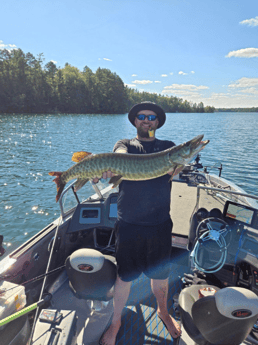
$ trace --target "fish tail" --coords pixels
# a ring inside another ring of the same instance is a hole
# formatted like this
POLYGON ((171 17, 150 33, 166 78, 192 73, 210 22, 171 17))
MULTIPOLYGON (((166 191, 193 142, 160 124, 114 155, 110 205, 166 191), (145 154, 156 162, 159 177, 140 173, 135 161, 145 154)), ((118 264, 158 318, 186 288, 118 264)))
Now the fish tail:
POLYGON ((61 194, 63 191, 66 183, 63 183, 61 180, 61 175, 64 173, 62 172, 49 172, 49 175, 52 176, 56 176, 56 177, 53 181, 56 183, 57 187, 56 203, 58 201, 61 195, 61 194))

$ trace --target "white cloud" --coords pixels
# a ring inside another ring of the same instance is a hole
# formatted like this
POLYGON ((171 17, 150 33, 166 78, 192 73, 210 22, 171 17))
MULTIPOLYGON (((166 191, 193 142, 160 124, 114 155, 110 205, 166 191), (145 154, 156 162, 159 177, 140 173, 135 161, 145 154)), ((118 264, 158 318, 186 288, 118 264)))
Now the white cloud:
POLYGON ((218 93, 212 93, 210 97, 205 99, 204 101, 205 103, 218 108, 222 107, 227 108, 250 107, 257 107, 258 105, 257 97, 253 97, 249 95, 243 94, 218 93))
POLYGON ((134 84, 139 84, 144 85, 153 83, 153 81, 147 80, 136 80, 131 82, 134 84))
POLYGON ((249 58, 258 57, 258 48, 244 48, 246 49, 242 49, 234 51, 229 52, 226 56, 227 57, 232 57, 249 58))
POLYGON ((173 84, 169 86, 165 86, 164 89, 169 90, 187 90, 192 91, 205 90, 210 88, 207 86, 202 86, 204 85, 199 86, 188 84, 173 84))
MULTIPOLYGON (((213 106, 216 108, 226 108, 249 107, 258 107, 258 96, 257 98, 258 90, 254 87, 247 87, 240 89, 231 89, 227 92, 220 92, 206 93, 208 92, 202 93, 202 90, 210 88, 206 86, 185 85, 173 84, 173 85, 165 87, 162 92, 163 94, 172 95, 176 96, 182 99, 186 99, 188 102, 197 103, 203 102, 206 107, 206 105, 213 106)), ((243 85, 243 81, 240 83, 235 83, 243 85)), ((252 82, 255 83, 255 81, 252 82)))
POLYGON ((108 61, 112 61, 112 60, 107 58, 103 58, 103 60, 108 61))
POLYGON ((195 71, 191 71, 191 74, 195 74, 195 71))
POLYGON ((258 93, 258 78, 248 78, 244 77, 231 84, 230 83, 229 88, 233 91, 235 90, 233 89, 239 90, 239 92, 249 97, 254 96, 258 99, 257 97, 258 93))
POLYGON ((9 50, 17 49, 17 46, 13 44, 4 44, 4 43, 1 39, 0 41, 0 50, 6 49, 9 50))
POLYGON ((258 88, 258 78, 248 78, 244 77, 238 80, 235 83, 229 84, 230 89, 231 88, 247 88, 257 86, 258 88))
POLYGON ((165 91, 165 88, 162 92, 162 93, 169 94, 174 94, 179 95, 184 97, 195 96, 200 94, 194 91, 186 90, 178 90, 166 89, 165 91))
POLYGON ((212 105, 218 108, 221 107, 229 108, 246 107, 258 107, 258 78, 249 78, 243 77, 228 85, 228 92, 224 93, 213 93, 205 99, 205 103, 212 105))
POLYGON ((154 83, 161 83, 161 81, 154 81, 154 83))
POLYGON ((137 76, 137 74, 133 74, 130 76, 135 77, 137 76))
POLYGON ((172 94, 176 96, 187 100, 193 102, 198 103, 202 101, 204 104, 203 100, 204 96, 201 93, 202 90, 206 90, 210 88, 208 86, 204 86, 202 85, 198 86, 190 84, 173 84, 169 86, 165 86, 163 90, 162 91, 163 94, 167 94, 168 95, 172 94))
POLYGON ((173 72, 168 73, 171 75, 173 75, 173 72))
POLYGON ((165 74, 162 74, 161 77, 167 77, 169 75, 165 74))
POLYGON ((254 17, 256 18, 253 18, 241 21, 240 24, 251 26, 258 26, 258 16, 254 17))
POLYGON ((55 64, 57 64, 57 61, 53 60, 50 61, 53 62, 55 64))
POLYGON ((178 71, 180 72, 177 74, 182 75, 186 75, 188 74, 182 71, 178 71))
POLYGON ((210 99, 214 99, 218 100, 219 99, 223 99, 231 97, 232 96, 228 93, 212 93, 210 97, 210 99))
POLYGON ((240 92, 247 94, 251 94, 258 95, 258 88, 250 87, 251 88, 242 89, 240 92))
POLYGON ((137 86, 134 84, 126 84, 125 82, 125 86, 129 87, 130 89, 130 87, 133 88, 137 86))

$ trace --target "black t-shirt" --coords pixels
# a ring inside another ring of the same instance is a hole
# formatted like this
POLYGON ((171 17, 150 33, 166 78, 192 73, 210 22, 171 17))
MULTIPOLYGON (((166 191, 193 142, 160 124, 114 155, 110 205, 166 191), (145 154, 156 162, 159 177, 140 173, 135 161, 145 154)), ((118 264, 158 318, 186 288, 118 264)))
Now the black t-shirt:
MULTIPOLYGON (((117 205, 118 207, 118 220, 122 220, 128 223, 143 225, 151 225, 160 224, 166 221, 170 218, 170 204, 171 182, 169 182, 170 175, 166 174, 166 175, 154 179, 143 181, 131 181, 123 180, 119 186, 119 193, 117 205)), ((155 139, 154 141, 141 141, 136 138, 132 139, 124 139, 117 142, 114 147, 113 152, 121 148, 126 149, 129 154, 147 154, 162 151, 175 146, 174 142, 155 139)))

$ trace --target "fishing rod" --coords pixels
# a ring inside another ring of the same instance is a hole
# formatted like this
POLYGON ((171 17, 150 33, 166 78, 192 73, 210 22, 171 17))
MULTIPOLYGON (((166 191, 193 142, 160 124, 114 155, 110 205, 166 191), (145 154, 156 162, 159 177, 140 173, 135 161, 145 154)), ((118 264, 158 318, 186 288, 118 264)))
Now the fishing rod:
POLYGON ((43 306, 45 303, 50 301, 52 297, 52 295, 50 294, 45 294, 47 295, 40 300, 27 307, 26 307, 19 311, 13 314, 8 316, 0 321, 0 327, 5 325, 14 320, 24 315, 25 315, 39 307, 43 306))
MULTIPOLYGON (((65 268, 65 265, 63 265, 59 267, 48 272, 31 279, 20 284, 20 285, 25 286, 25 285, 35 281, 37 281, 54 273, 57 271, 62 269, 65 268)), ((8 289, 1 290, 1 287, 0 290, 0 297, 2 293, 5 293, 12 290, 17 288, 17 286, 15 286, 8 289)), ((2 278, 6 278, 4 276, 0 276, 0 280, 2 278)))
MULTIPOLYGON (((47 266, 45 273, 41 275, 31 279, 27 281, 20 285, 24 285, 41 279, 44 278, 39 298, 39 301, 38 301, 27 307, 26 307, 19 311, 1 320, 0 321, 0 327, 7 324, 12 321, 22 316, 23 316, 36 309, 36 312, 33 324, 30 338, 28 344, 31 344, 32 338, 35 328, 36 321, 39 309, 41 307, 47 302, 51 301, 52 295, 49 293, 45 294, 45 296, 43 296, 44 288, 46 283, 46 279, 48 276, 65 267, 65 265, 59 267, 51 271, 49 271, 50 264, 54 250, 56 240, 58 232, 61 222, 61 216, 58 225, 56 229, 54 238, 49 258, 47 266)), ((13 288, 0 290, 0 295, 8 291, 16 288, 17 287, 13 287, 13 288)))
MULTIPOLYGON (((46 283, 47 275, 49 272, 50 265, 54 251, 56 241, 60 225, 61 225, 62 218, 60 215, 58 224, 56 228, 52 246, 48 261, 47 266, 45 273, 39 298, 39 300, 43 299, 44 288, 45 288, 46 283)), ((36 325, 39 310, 39 306, 36 306, 36 311, 32 327, 31 332, 30 338, 28 342, 28 345, 30 345, 32 344, 32 340, 36 325)))
MULTIPOLYGON (((52 297, 53 296, 49 293, 44 296, 43 297, 43 292, 46 280, 47 277, 52 274, 59 270, 63 269, 66 266, 64 265, 52 270, 53 271, 49 271, 48 272, 54 248, 55 242, 60 224, 59 222, 58 227, 57 227, 56 231, 48 263, 47 268, 45 273, 29 280, 20 285, 25 285, 32 282, 37 281, 44 278, 44 281, 42 287, 39 301, 36 302, 31 305, 26 307, 19 311, 13 314, 8 316, 0 321, 0 327, 7 324, 12 321, 22 316, 23 316, 36 309, 36 316, 37 316, 39 308, 43 306, 45 303, 50 301, 52 297)), ((0 290, 0 295, 16 288, 18 288, 16 286, 11 288, 7 289, 0 290)), ((35 318, 34 320, 34 329, 35 327, 35 318)))

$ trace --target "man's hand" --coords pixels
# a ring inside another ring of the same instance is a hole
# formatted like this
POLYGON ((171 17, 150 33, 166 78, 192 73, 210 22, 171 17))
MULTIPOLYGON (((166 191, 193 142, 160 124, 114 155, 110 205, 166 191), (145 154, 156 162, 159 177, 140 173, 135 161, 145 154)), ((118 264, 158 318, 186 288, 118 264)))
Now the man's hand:
MULTIPOLYGON (((115 176, 114 172, 113 174, 110 170, 103 172, 102 177, 103 179, 112 178, 110 177, 115 176)), ((97 177, 96 177, 92 179, 93 183, 98 183, 100 179, 97 177)))
MULTIPOLYGON (((111 170, 109 170, 104 172, 103 171, 102 178, 105 179, 110 178, 116 175, 117 174, 112 173, 111 170)), ((127 149, 125 148, 119 148, 114 152, 117 153, 127 153, 127 149)), ((96 177, 92 179, 93 184, 94 183, 98 183, 100 179, 97 177, 96 177)))

